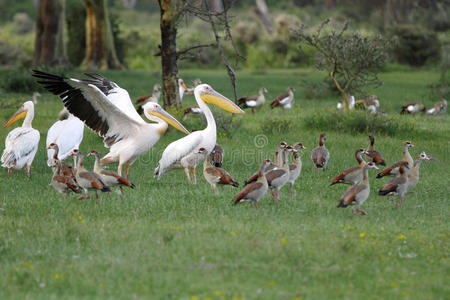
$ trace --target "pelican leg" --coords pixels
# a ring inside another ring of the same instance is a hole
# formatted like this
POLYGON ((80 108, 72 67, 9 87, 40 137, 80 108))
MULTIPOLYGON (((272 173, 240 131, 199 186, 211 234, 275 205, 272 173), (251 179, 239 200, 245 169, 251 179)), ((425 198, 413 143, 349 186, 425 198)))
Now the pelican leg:
POLYGON ((117 172, 119 176, 122 176, 122 163, 119 163, 118 167, 118 171, 117 172))
POLYGON ((11 168, 8 168, 8 178, 12 177, 11 176, 12 170, 11 168))
POLYGON ((185 173, 189 183, 191 182, 190 176, 189 173, 189 169, 188 168, 184 168, 185 173))
POLYGON ((290 184, 290 199, 292 202, 293 198, 293 184, 290 184))
POLYGON ((71 156, 73 157, 73 173, 76 174, 77 162, 77 156, 75 155, 71 156))
POLYGON ((191 170, 193 182, 195 184, 197 183, 196 178, 196 169, 194 166, 191 170))
POLYGON ((30 179, 31 177, 31 172, 30 174, 31 170, 31 165, 27 165, 26 168, 27 175, 30 179))
POLYGON ((130 163, 127 163, 125 169, 125 178, 128 180, 129 175, 129 171, 130 163))

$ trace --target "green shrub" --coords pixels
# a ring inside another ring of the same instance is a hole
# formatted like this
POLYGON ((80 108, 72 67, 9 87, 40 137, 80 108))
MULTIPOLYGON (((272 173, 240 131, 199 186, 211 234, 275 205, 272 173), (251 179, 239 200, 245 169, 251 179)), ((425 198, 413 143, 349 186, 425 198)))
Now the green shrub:
POLYGON ((266 119, 266 121, 261 124, 261 129, 263 133, 267 135, 280 133, 292 131, 296 128, 296 125, 294 121, 290 119, 287 119, 279 117, 275 117, 275 118, 266 119))
POLYGON ((29 69, 25 68, 13 68, 15 69, 10 69, 3 71, 1 75, 2 79, 0 82, 0 88, 7 92, 12 92, 31 93, 35 91, 44 91, 44 89, 36 83, 35 78, 32 77, 29 69))
POLYGON ((422 27, 415 25, 403 24, 391 28, 390 30, 392 35, 396 40, 396 44, 393 49, 394 58, 399 62, 415 66, 422 66, 430 60, 438 60, 440 56, 440 43, 437 34, 422 27))
POLYGON ((376 133, 385 134, 390 136, 394 136, 398 134, 402 135, 406 132, 410 133, 416 129, 414 122, 407 118, 404 118, 398 115, 387 116, 382 114, 373 114, 362 111, 353 111, 349 113, 344 112, 334 109, 330 109, 327 111, 316 112, 308 115, 304 118, 305 125, 310 128, 331 131, 331 130, 348 132, 353 133, 376 133))

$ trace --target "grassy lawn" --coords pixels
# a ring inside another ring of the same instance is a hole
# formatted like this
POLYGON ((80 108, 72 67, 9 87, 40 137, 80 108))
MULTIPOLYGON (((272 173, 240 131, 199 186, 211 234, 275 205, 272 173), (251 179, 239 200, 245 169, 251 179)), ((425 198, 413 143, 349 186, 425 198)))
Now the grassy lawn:
MULTIPOLYGON (((324 75, 312 70, 273 70, 239 73, 238 87, 241 94, 255 94, 261 85, 269 89, 268 98, 273 98, 290 86, 297 88, 295 108, 282 115, 280 110, 271 110, 268 105, 255 115, 235 116, 236 130, 218 133, 218 141, 226 150, 224 166, 240 184, 256 170, 262 158, 271 157, 276 146, 282 139, 291 144, 300 140, 307 148, 303 154, 303 172, 295 187, 295 200, 290 202, 287 186, 282 189, 280 201, 276 207, 268 194, 261 200, 259 210, 252 209, 249 205, 231 206, 231 200, 240 190, 228 186, 214 195, 198 169, 198 186, 188 185, 182 170, 167 173, 158 183, 153 177, 153 171, 165 147, 183 135, 171 129, 148 154, 143 156, 131 168, 130 177, 136 186, 135 190, 127 190, 124 198, 114 193, 107 199, 102 195, 98 205, 92 200, 64 200, 50 185, 51 171, 46 165, 45 137, 62 105, 54 95, 44 94, 39 100, 33 125, 41 134, 40 148, 33 164, 31 180, 27 179, 24 170, 16 172, 8 179, 6 169, 0 169, 0 298, 83 298, 228 299, 317 299, 331 298, 360 299, 443 299, 448 297, 449 251, 449 145, 450 130, 448 114, 436 117, 420 116, 402 118, 415 128, 389 136, 377 133, 375 148, 383 153, 388 163, 402 159, 401 144, 410 139, 415 146, 410 152, 415 159, 422 150, 438 160, 421 164, 419 185, 407 195, 407 203, 398 209, 383 197, 377 196, 377 190, 388 180, 375 178, 375 171, 370 174, 371 194, 363 207, 369 215, 352 217, 349 209, 336 209, 337 202, 347 186, 328 186, 331 179, 345 168, 355 165, 354 151, 368 145, 367 132, 327 131, 326 145, 332 155, 327 170, 316 175, 309 157, 311 150, 316 147, 321 128, 309 128, 303 120, 312 113, 328 113, 327 107, 335 107, 337 97, 305 100, 299 80, 320 81, 324 75), (263 124, 275 116, 293 121, 289 133, 263 130, 263 124)), ((370 91, 378 95, 383 111, 396 116, 402 104, 418 100, 429 106, 440 99, 428 99, 428 85, 439 80, 439 73, 433 71, 393 70, 380 76, 386 84, 370 91)), ((108 72, 104 74, 128 90, 133 99, 150 92, 156 77, 144 72, 108 72)), ((225 95, 232 96, 228 79, 223 71, 192 70, 180 72, 186 83, 198 77, 225 95)), ((87 152, 94 148, 105 154, 102 139, 86 129, 81 151, 87 152)), ((193 117, 184 122, 188 129, 201 128, 202 121, 193 117)), ((11 107, 0 111, 1 122, 7 119, 18 107, 11 107)), ((26 94, 3 94, 4 99, 27 99, 26 94)), ((10 129, 0 129, 0 139, 2 143, 10 129)), ((188 96, 183 105, 193 105, 193 96, 188 96)), ((87 157, 87 165, 90 169, 94 162, 87 157)), ((81 71, 73 71, 74 75, 80 76, 81 71)), ((214 110, 223 117, 229 116, 214 110)))

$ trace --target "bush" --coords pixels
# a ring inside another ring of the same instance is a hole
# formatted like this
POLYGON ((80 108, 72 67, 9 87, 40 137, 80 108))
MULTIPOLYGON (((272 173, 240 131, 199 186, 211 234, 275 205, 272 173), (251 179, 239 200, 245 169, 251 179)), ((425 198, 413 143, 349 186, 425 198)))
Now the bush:
POLYGON ((403 24, 391 28, 390 30, 392 35, 396 40, 396 44, 393 49, 394 58, 399 62, 415 66, 422 66, 430 60, 438 60, 440 56, 440 43, 436 33, 430 31, 420 26, 414 25, 403 24))
POLYGON ((347 113, 330 108, 328 112, 318 112, 308 115, 304 118, 305 125, 310 128, 327 131, 334 130, 355 133, 379 133, 394 136, 398 134, 402 135, 406 132, 412 133, 416 128, 415 124, 410 120, 397 115, 393 116, 388 116, 380 114, 372 114, 362 111, 355 111, 347 113))
POLYGON ((280 133, 292 131, 296 129, 296 125, 294 121, 289 119, 285 119, 280 117, 276 117, 274 118, 266 119, 266 121, 261 124, 261 129, 263 133, 267 135, 280 133))

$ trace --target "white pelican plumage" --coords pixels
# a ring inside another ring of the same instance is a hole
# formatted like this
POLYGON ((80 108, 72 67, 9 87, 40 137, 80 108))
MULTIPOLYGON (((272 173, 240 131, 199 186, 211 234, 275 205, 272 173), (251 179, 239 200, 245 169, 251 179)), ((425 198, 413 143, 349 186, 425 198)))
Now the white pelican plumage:
POLYGON ((26 165, 27 174, 30 176, 31 165, 37 152, 40 138, 40 135, 38 130, 32 128, 32 121, 34 117, 34 105, 32 101, 27 101, 22 106, 12 117, 5 122, 4 128, 8 127, 20 119, 25 118, 22 126, 14 129, 7 135, 5 142, 5 148, 1 157, 2 167, 8 168, 8 176, 10 176, 12 169, 20 169, 26 165))
POLYGON ((208 85, 206 84, 200 84, 194 90, 194 95, 199 107, 203 112, 207 121, 207 127, 203 130, 196 131, 168 145, 164 151, 157 167, 155 170, 155 175, 159 180, 162 175, 171 170, 179 167, 182 158, 194 152, 198 152, 200 148, 206 149, 208 155, 211 152, 216 144, 216 124, 212 113, 207 104, 207 103, 216 105, 229 112, 237 114, 242 114, 246 113, 230 100, 217 92, 208 85))
MULTIPOLYGON (((69 113, 67 119, 61 120, 54 123, 49 129, 47 134, 46 143, 48 158, 47 165, 52 167, 53 163, 53 157, 55 150, 52 148, 48 148, 50 144, 55 143, 58 147, 58 160, 63 160, 69 156, 74 149, 78 150, 83 138, 84 128, 84 123, 80 119, 69 113)), ((74 168, 76 165, 76 161, 74 161, 74 168)))
POLYGON ((116 84, 97 74, 85 73, 91 79, 80 79, 68 78, 33 70, 33 76, 41 79, 38 83, 42 84, 47 90, 60 97, 70 113, 81 119, 91 129, 104 138, 105 147, 110 148, 110 152, 101 159, 102 164, 118 163, 118 174, 122 176, 122 166, 125 165, 125 177, 128 177, 129 168, 137 159, 141 155, 147 152, 160 138, 166 131, 169 124, 184 133, 189 134, 182 124, 155 103, 149 102, 143 106, 145 116, 150 120, 157 123, 147 123, 139 115, 133 105, 127 91, 116 84))

